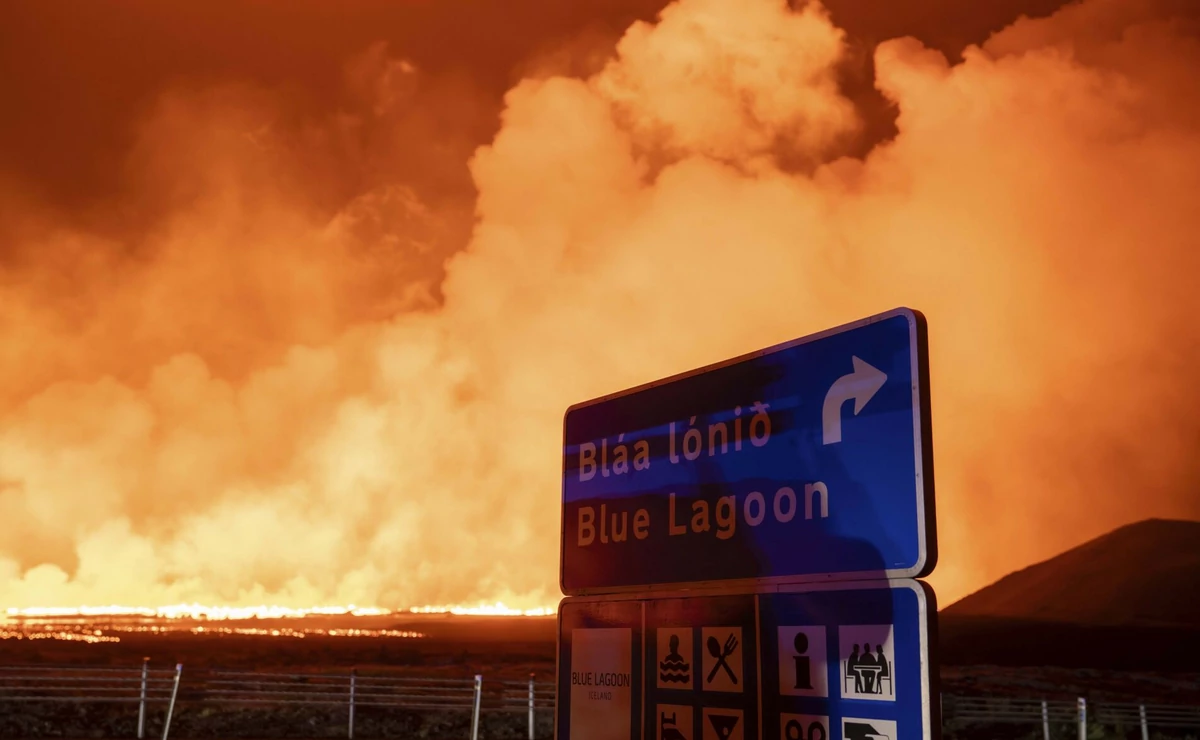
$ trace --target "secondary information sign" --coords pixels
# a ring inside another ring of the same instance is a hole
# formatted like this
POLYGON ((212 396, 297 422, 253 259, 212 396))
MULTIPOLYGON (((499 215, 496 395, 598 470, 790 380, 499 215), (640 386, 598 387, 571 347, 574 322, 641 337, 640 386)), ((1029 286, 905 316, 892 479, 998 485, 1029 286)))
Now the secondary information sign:
POLYGON ((930 653, 937 611, 932 591, 920 582, 903 579, 764 587, 685 596, 668 592, 563 599, 559 611, 557 740, 902 740, 930 738, 939 724, 936 664, 930 653))
POLYGON ((932 447, 929 419, 927 330, 923 315, 910 309, 899 309, 652 384, 570 407, 564 419, 561 589, 569 595, 716 583, 779 583, 867 577, 915 579, 931 571, 936 559, 933 513, 932 447))

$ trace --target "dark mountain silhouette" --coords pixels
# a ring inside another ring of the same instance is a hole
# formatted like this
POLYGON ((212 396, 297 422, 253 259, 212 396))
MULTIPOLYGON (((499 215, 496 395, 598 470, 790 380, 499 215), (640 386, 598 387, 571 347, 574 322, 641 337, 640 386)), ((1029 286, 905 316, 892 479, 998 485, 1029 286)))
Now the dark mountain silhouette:
POLYGON ((1011 574, 943 609, 939 614, 939 639, 942 662, 953 665, 1057 666, 1075 668, 1197 672, 1200 653, 1200 522, 1152 519, 1125 526, 1050 559, 1011 574))
POLYGON ((1041 563, 1019 570, 943 609, 943 615, 1009 617, 1043 621, 1057 621, 1093 625, 1131 625, 1200 628, 1200 522, 1150 519, 1120 528, 1041 563))

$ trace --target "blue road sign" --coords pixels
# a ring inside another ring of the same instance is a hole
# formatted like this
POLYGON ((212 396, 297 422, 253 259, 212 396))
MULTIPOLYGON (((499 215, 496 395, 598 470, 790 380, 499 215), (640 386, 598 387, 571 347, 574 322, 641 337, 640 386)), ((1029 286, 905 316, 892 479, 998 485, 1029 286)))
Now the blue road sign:
POLYGON ((621 393, 572 406, 564 418, 563 509, 560 585, 565 594, 576 595, 668 586, 800 582, 853 578, 911 578, 929 573, 936 562, 926 325, 922 314, 909 309, 900 309, 621 393))
POLYGON ((813 591, 784 585, 778 593, 760 595, 763 668, 763 737, 782 740, 814 740, 819 737, 845 740, 929 738, 940 734, 936 657, 931 654, 930 636, 935 633, 936 604, 931 588, 918 581, 900 579, 883 582, 846 582, 812 585, 813 591))
POLYGON ((933 737, 940 726, 936 656, 931 654, 931 636, 935 634, 936 605, 932 591, 919 581, 901 580, 788 585, 684 596, 668 592, 565 598, 559 608, 557 740, 906 740, 933 737))

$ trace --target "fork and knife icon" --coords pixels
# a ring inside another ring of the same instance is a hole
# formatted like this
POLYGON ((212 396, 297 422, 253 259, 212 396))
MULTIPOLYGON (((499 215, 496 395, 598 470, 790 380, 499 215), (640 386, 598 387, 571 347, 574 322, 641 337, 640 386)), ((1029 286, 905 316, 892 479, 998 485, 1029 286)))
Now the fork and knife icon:
POLYGON ((738 684, 738 678, 726 660, 737 650, 738 642, 736 635, 731 633, 725 642, 723 647, 715 636, 709 636, 706 643, 707 650, 716 661, 707 677, 706 683, 712 683, 719 670, 723 669, 733 684, 738 684))

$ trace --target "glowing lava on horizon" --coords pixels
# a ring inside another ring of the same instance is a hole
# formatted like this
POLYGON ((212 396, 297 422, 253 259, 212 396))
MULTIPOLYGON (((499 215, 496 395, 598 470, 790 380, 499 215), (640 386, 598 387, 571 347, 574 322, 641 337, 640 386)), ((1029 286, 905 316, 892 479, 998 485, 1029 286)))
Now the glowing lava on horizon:
POLYGON ((7 608, 0 619, 47 620, 115 618, 184 619, 211 621, 259 619, 285 619, 321 616, 375 617, 405 614, 479 616, 538 617, 555 615, 557 611, 555 606, 521 609, 511 608, 500 602, 473 606, 459 605, 434 605, 416 606, 398 610, 351 605, 341 606, 317 606, 309 608, 296 608, 274 605, 246 606, 242 607, 183 604, 154 607, 110 605, 105 606, 7 608))
POLYGON ((552 616, 557 613, 557 607, 553 606, 533 608, 525 610, 510 608, 499 602, 494 604, 471 607, 450 605, 446 606, 433 606, 411 607, 407 611, 414 614, 450 614, 460 616, 497 616, 520 617, 539 617, 552 616))
POLYGON ((351 605, 298 608, 270 605, 238 607, 185 604, 154 607, 109 605, 100 606, 9 608, 0 613, 0 640, 43 639, 86 642, 91 644, 120 642, 120 638, 112 633, 225 635, 302 638, 309 637, 386 638, 421 639, 425 634, 415 630, 358 627, 216 626, 203 624, 209 622, 237 622, 253 620, 289 620, 319 617, 346 617, 352 619, 412 615, 535 617, 555 615, 556 607, 520 610, 498 602, 490 605, 466 606, 460 605, 422 606, 399 610, 351 605))

